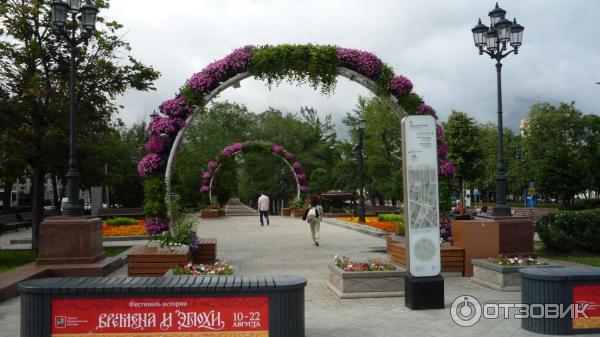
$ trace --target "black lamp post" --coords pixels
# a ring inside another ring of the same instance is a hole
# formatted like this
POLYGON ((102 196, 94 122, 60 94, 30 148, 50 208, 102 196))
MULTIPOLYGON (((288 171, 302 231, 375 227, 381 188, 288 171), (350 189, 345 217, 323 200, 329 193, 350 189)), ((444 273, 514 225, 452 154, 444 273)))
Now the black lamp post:
POLYGON ((74 216, 84 215, 83 206, 79 199, 79 185, 78 181, 79 175, 77 168, 77 156, 75 147, 76 139, 76 121, 77 99, 75 90, 76 76, 76 58, 77 46, 87 41, 91 36, 95 28, 97 13, 100 11, 89 2, 82 5, 82 0, 70 0, 67 2, 60 0, 55 0, 52 4, 52 10, 53 30, 60 37, 64 39, 70 50, 70 83, 69 88, 71 100, 70 105, 70 134, 69 145, 70 149, 69 154, 68 171, 66 175, 67 181, 67 194, 68 200, 63 207, 63 215, 74 216), (77 36, 77 30, 81 30, 79 36, 77 36), (69 13, 71 17, 70 22, 68 19, 69 13))
POLYGON ((502 59, 512 53, 518 54, 518 49, 522 43, 522 38, 524 27, 517 23, 516 19, 512 22, 504 18, 507 12, 500 8, 496 2, 496 7, 489 14, 491 25, 489 28, 482 23, 480 18, 477 25, 472 30, 475 45, 479 50, 479 55, 486 54, 496 61, 497 78, 498 124, 498 144, 497 165, 496 188, 496 204, 493 210, 492 216, 511 216, 511 209, 507 202, 507 182, 503 143, 502 99, 501 90, 501 77, 502 59), (511 44, 512 50, 508 51, 507 44, 511 44))
POLYGON ((359 222, 364 223, 366 222, 365 217, 364 187, 364 154, 363 147, 364 133, 366 125, 365 119, 361 117, 358 124, 359 143, 357 147, 357 155, 359 163, 360 177, 360 186, 359 197, 360 195, 359 204, 359 222))

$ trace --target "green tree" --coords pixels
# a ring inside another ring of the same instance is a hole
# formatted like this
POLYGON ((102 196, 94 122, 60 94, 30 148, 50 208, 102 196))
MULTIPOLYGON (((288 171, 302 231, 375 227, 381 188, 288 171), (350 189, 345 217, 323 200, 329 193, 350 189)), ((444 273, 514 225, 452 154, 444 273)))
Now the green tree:
MULTIPOLYGON (((445 129, 445 136, 448 143, 448 158, 456 167, 455 177, 459 182, 461 191, 463 191, 465 186, 465 181, 473 180, 481 173, 478 167, 479 161, 482 157, 482 153, 478 126, 473 119, 463 112, 453 111, 448 120, 444 125, 445 129)), ((462 199, 464 193, 460 193, 462 199)))
POLYGON ((560 103, 557 107, 547 103, 538 103, 531 107, 528 124, 525 130, 527 158, 537 187, 548 196, 560 199, 564 205, 570 205, 575 195, 585 189, 586 158, 585 153, 585 146, 583 145, 584 125, 581 112, 575 108, 574 104, 560 103))
MULTIPOLYGON (((21 146, 26 154, 25 161, 31 170, 33 215, 32 247, 37 251, 39 227, 42 213, 43 180, 46 173, 64 174, 65 167, 56 163, 66 163, 68 126, 69 96, 68 90, 69 66, 68 50, 52 32, 50 1, 37 0, 27 1, 7 0, 0 3, 0 27, 6 32, 0 39, 0 80, 9 96, 15 110, 24 116, 19 123, 9 126, 19 131, 21 146)), ((115 97, 130 88, 141 90, 153 90, 152 82, 159 77, 159 73, 129 56, 130 46, 121 37, 121 24, 99 17, 98 29, 88 41, 77 49, 78 79, 77 87, 78 107, 78 154, 86 154, 85 146, 99 142, 111 125, 111 117, 119 108, 114 102, 115 97)), ((109 1, 97 0, 93 3, 102 10, 108 8, 109 1)), ((104 167, 94 167, 94 171, 101 172, 104 167)))

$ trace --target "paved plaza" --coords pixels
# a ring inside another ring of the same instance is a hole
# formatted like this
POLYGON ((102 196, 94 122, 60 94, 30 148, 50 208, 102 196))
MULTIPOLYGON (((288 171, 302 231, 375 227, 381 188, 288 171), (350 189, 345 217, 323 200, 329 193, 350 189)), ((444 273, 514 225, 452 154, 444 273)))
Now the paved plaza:
MULTIPOLYGON (((261 227, 257 216, 240 216, 200 221, 198 227, 199 237, 218 237, 218 257, 234 265, 238 273, 246 275, 271 274, 304 276, 308 281, 306 292, 306 333, 307 337, 419 336, 541 336, 521 330, 519 321, 514 319, 482 320, 473 327, 463 328, 454 323, 450 317, 450 305, 455 298, 461 295, 472 295, 483 303, 520 303, 520 293, 495 291, 476 285, 461 277, 446 277, 445 282, 445 296, 447 308, 442 310, 412 311, 404 307, 404 297, 367 299, 337 299, 326 284, 328 270, 327 265, 331 263, 335 254, 348 256, 355 260, 385 258, 385 240, 334 225, 322 223, 320 247, 315 247, 312 243, 308 224, 298 219, 286 217, 272 217, 270 226, 261 227)), ((20 306, 18 297, 0 304, 0 336, 14 337, 19 335, 20 306)), ((115 272, 113 276, 127 275, 125 267, 115 272)))

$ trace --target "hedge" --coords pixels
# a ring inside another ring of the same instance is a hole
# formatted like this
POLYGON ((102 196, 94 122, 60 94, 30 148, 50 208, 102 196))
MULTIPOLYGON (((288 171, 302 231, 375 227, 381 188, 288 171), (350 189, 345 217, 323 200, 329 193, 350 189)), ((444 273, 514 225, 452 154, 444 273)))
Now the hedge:
POLYGON ((561 211, 544 215, 541 219, 537 221, 535 228, 547 248, 553 251, 566 252, 577 252, 600 253, 600 209, 588 209, 590 210, 572 211, 561 211))
POLYGON ((109 219, 105 222, 109 225, 114 226, 131 225, 135 225, 139 224, 139 220, 133 218, 121 217, 117 217, 115 218, 109 219))
POLYGON ((592 209, 596 209, 600 208, 600 199, 576 199, 573 204, 568 207, 568 210, 581 210, 592 209))

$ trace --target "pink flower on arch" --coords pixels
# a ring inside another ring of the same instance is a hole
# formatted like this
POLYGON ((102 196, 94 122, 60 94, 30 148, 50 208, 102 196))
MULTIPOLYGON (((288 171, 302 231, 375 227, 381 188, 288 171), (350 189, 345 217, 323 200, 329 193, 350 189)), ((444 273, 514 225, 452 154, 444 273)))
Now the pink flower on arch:
POLYGON ((208 167, 209 169, 214 171, 215 170, 218 168, 218 164, 215 160, 211 160, 208 164, 208 167))
POLYGON ((443 158, 444 158, 447 156, 448 152, 448 145, 445 141, 441 140, 443 141, 438 141, 437 146, 437 151, 438 157, 443 158))
POLYGON ((168 100, 162 103, 159 108, 162 113, 172 118, 177 118, 186 119, 192 112, 192 107, 187 104, 181 95, 177 95, 174 99, 168 100))
POLYGON ((203 171, 202 178, 205 179, 210 179, 212 176, 210 172, 205 171, 204 173, 203 171))
POLYGON ((293 163, 292 166, 294 169, 294 170, 298 172, 302 170, 302 166, 300 162, 297 161, 293 163))
POLYGON ((371 53, 355 49, 339 48, 337 53, 338 57, 338 64, 343 67, 353 70, 369 78, 374 79, 381 73, 382 64, 381 60, 371 53))
POLYGON ((211 90, 215 81, 211 77, 207 76, 201 72, 198 72, 191 77, 187 82, 187 84, 190 88, 194 90, 202 93, 206 93, 211 90))
POLYGON ((168 150, 169 144, 171 140, 170 138, 165 136, 151 135, 148 139, 148 140, 144 146, 148 154, 149 153, 162 153, 168 150))
POLYGON ((444 128, 442 126, 438 125, 436 125, 436 135, 437 139, 441 139, 443 136, 444 132, 444 128))
POLYGON ((272 147, 272 152, 276 154, 281 154, 284 150, 283 146, 277 144, 273 144, 272 147))
POLYGON ((137 167, 139 175, 144 177, 148 175, 149 173, 153 173, 157 171, 160 166, 162 159, 158 154, 154 153, 149 153, 140 160, 137 167))
POLYGON ((159 234, 165 231, 169 228, 169 221, 165 219, 157 218, 147 218, 144 223, 147 233, 152 235, 159 234))
POLYGON ((151 134, 156 136, 165 135, 173 135, 181 128, 181 124, 180 119, 176 118, 172 119, 167 117, 155 117, 151 122, 149 128, 151 134))
POLYGON ((432 116, 436 119, 438 119, 436 111, 430 106, 424 103, 422 103, 418 106, 417 113, 419 115, 428 115, 432 116))
POLYGON ((294 155, 292 153, 288 152, 284 152, 284 156, 286 160, 287 159, 289 161, 293 160, 294 159, 294 155))
POLYGON ((391 94, 397 98, 399 98, 411 92, 413 88, 413 84, 409 79, 405 77, 400 75, 395 77, 391 79, 388 85, 391 94))
POLYGON ((210 191, 210 187, 207 185, 202 185, 200 189, 200 192, 203 193, 208 193, 210 191))
POLYGON ((306 179, 306 174, 304 173, 300 173, 296 174, 297 179, 300 181, 305 181, 306 179))
POLYGON ((444 159, 445 160, 440 160, 438 164, 438 170, 440 175, 445 177, 449 177, 453 175, 454 174, 456 169, 454 165, 449 161, 444 159))

